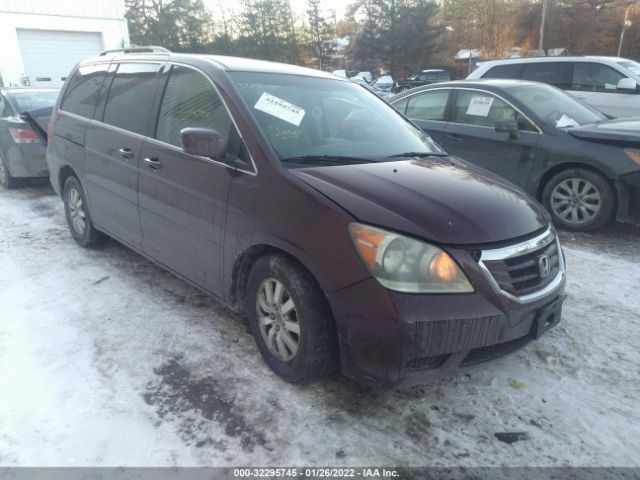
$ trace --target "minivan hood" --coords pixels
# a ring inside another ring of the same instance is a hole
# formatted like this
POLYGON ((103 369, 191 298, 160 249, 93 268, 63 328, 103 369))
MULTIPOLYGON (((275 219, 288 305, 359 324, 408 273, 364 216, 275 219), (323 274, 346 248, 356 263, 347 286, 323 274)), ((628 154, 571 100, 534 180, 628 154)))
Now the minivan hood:
POLYGON ((358 221, 405 233, 438 243, 464 245, 493 243, 525 236, 549 226, 548 217, 540 205, 515 186, 485 171, 470 166, 458 159, 429 157, 424 159, 338 166, 302 168, 289 170, 296 176, 335 202, 353 215, 358 221), (464 169, 454 163, 465 164, 464 169))
POLYGON ((603 141, 608 142, 640 144, 640 117, 635 118, 625 118, 606 121, 599 123, 570 128, 566 131, 571 135, 577 138, 595 141, 603 141))

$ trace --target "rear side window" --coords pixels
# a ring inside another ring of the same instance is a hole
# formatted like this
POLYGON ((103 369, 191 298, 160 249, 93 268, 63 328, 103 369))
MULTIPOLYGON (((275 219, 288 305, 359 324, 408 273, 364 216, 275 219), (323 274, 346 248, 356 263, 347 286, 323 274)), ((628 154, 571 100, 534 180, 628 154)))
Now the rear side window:
POLYGON ((146 64, 124 63, 119 65, 111 84, 105 108, 103 122, 142 135, 146 134, 149 117, 156 91, 157 81, 157 74, 160 64, 146 64))
POLYGON ((574 66, 573 80, 571 86, 571 90, 602 92, 616 92, 618 82, 627 76, 606 65, 597 63, 585 62, 576 62, 574 66))
POLYGON ((520 79, 521 76, 524 69, 524 64, 514 64, 510 65, 499 65, 491 68, 481 77, 484 78, 509 79, 520 79))
POLYGON ((182 147, 180 132, 183 128, 192 127, 215 129, 228 140, 232 124, 231 119, 219 95, 209 80, 202 74, 190 68, 173 65, 171 70, 159 114, 155 138, 166 143, 182 147))
POLYGON ((65 111, 88 118, 93 118, 96 105, 103 82, 107 75, 108 64, 101 64, 97 65, 88 65, 80 66, 75 72, 69 82, 61 102, 60 108, 65 111))
POLYGON ((526 64, 522 75, 522 79, 525 80, 535 81, 552 85, 562 88, 567 88, 570 84, 570 64, 566 62, 543 62, 526 64))
POLYGON ((406 115, 410 118, 422 120, 436 120, 443 121, 445 116, 445 111, 450 90, 432 90, 417 94, 410 97, 406 111, 406 115))

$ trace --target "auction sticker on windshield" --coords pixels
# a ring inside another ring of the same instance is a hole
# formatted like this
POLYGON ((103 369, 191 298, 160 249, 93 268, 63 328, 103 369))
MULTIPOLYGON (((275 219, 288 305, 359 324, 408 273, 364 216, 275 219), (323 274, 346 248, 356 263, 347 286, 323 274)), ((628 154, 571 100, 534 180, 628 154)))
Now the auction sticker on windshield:
POLYGON ((264 92, 254 106, 255 109, 259 110, 296 126, 299 126, 305 114, 305 110, 284 100, 264 92))
POLYGON ((486 117, 488 116, 490 109, 494 100, 493 98, 489 97, 473 96, 466 112, 467 115, 486 117))

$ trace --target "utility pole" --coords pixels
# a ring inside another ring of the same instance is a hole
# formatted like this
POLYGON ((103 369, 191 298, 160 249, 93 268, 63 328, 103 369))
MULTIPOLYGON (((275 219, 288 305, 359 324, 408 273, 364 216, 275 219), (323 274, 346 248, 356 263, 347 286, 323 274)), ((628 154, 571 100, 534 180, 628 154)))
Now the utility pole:
POLYGON ((628 16, 629 10, 634 4, 635 2, 626 7, 622 29, 620 35, 619 43, 617 52, 617 56, 620 57, 621 55, 622 48, 624 36, 626 30, 630 25, 631 27, 631 23, 628 19, 628 16))
POLYGON ((540 28, 538 49, 539 53, 544 54, 543 44, 544 36, 544 32, 546 19, 547 9, 548 0, 542 0, 542 14, 540 28))

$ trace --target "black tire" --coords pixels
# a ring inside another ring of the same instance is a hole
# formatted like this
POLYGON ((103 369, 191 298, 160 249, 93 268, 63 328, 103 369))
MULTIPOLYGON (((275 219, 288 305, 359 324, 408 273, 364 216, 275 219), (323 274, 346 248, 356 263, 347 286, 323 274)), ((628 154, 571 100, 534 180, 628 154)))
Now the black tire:
POLYGON ((578 168, 571 168, 558 173, 548 181, 543 190, 542 197, 543 204, 551 215, 554 223, 557 227, 568 230, 586 232, 596 231, 610 222, 614 218, 617 199, 613 188, 606 178, 590 170, 578 168), (579 195, 571 195, 571 202, 575 202, 575 205, 566 203, 562 200, 558 200, 557 194, 569 193, 569 189, 566 188, 567 182, 574 182, 578 189, 582 188, 586 193, 579 195), (566 209, 575 207, 573 215, 570 219, 566 216, 572 214, 566 209), (600 198, 596 199, 586 197, 593 197, 595 190, 600 198))
POLYGON ((263 359, 275 373, 288 382, 295 384, 309 383, 337 369, 339 364, 337 335, 331 311, 319 286, 311 276, 293 260, 284 255, 275 254, 259 258, 253 266, 248 279, 245 306, 249 319, 250 328, 263 359), (284 361, 271 351, 261 330, 258 318, 258 296, 264 282, 279 281, 284 287, 285 293, 294 303, 296 320, 299 324, 298 347, 297 353, 289 361, 284 361))
POLYGON ((62 194, 65 210, 65 215, 70 232, 76 242, 83 247, 89 247, 97 245, 104 242, 107 237, 101 232, 96 229, 93 224, 88 209, 85 195, 79 180, 74 176, 70 176, 65 181, 62 194), (73 212, 78 210, 77 206, 73 200, 76 194, 80 197, 83 214, 84 224, 84 229, 80 229, 74 221, 75 216, 73 212))
POLYGON ((3 158, 0 155, 0 185, 7 190, 15 188, 17 185, 17 180, 11 176, 10 172, 3 158))

